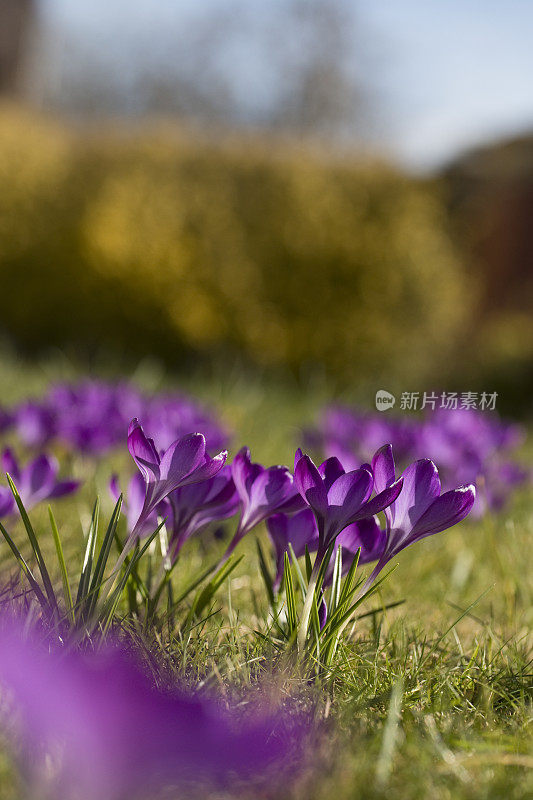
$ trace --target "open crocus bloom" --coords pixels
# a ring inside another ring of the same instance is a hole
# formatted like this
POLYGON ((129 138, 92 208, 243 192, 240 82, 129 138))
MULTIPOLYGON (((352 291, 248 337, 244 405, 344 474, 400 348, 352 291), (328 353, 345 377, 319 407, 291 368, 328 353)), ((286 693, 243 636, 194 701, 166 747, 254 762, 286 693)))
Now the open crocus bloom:
MULTIPOLYGON (((423 538, 450 528, 465 518, 472 508, 475 498, 475 488, 472 484, 454 489, 441 494, 441 483, 436 465, 430 459, 421 459, 411 464, 403 473, 403 488, 397 499, 384 511, 387 523, 385 547, 374 570, 367 583, 369 585, 388 561, 406 547, 423 538)), ((372 470, 377 491, 381 492, 396 482, 393 453, 391 445, 385 445, 377 451, 372 462, 372 470)))
POLYGON ((168 500, 170 508, 170 518, 172 522, 172 532, 169 545, 171 559, 175 559, 186 540, 215 520, 227 519, 235 514, 239 506, 239 498, 233 480, 230 467, 225 465, 215 476, 205 481, 181 487, 177 489, 169 495, 168 500))
POLYGON ((227 558, 246 533, 260 523, 279 511, 294 511, 302 508, 303 504, 296 488, 291 472, 284 466, 274 466, 266 468, 259 464, 251 462, 250 449, 244 446, 236 455, 231 466, 233 480, 240 500, 241 514, 237 530, 223 558, 227 558))
MULTIPOLYGON (((58 481, 59 464, 55 458, 42 454, 31 461, 25 466, 21 468, 14 454, 10 449, 5 449, 2 456, 2 465, 5 472, 9 473, 15 484, 25 507, 28 510, 45 500, 59 498, 72 493, 77 490, 80 482, 73 480, 58 481)), ((10 506, 5 490, 0 497, 1 510, 5 514, 11 512, 15 507, 13 498, 10 506)))
POLYGON ((146 436, 138 420, 134 419, 130 424, 128 436, 128 449, 144 479, 145 485, 145 498, 139 518, 130 536, 130 540, 139 537, 147 518, 154 513, 161 502, 172 492, 180 487, 210 479, 220 471, 224 465, 227 455, 226 450, 211 458, 206 451, 206 441, 203 435, 199 433, 189 434, 177 440, 160 456, 153 440, 146 436))
POLYGON ((373 473, 369 466, 365 465, 359 469, 346 472, 337 458, 333 457, 322 463, 318 469, 310 458, 298 449, 295 459, 295 483, 303 499, 312 510, 316 520, 319 538, 317 559, 321 560, 328 548, 342 531, 350 525, 365 518, 372 517, 395 501, 402 489, 402 479, 392 482, 377 490, 378 494, 371 499, 374 483, 373 473))

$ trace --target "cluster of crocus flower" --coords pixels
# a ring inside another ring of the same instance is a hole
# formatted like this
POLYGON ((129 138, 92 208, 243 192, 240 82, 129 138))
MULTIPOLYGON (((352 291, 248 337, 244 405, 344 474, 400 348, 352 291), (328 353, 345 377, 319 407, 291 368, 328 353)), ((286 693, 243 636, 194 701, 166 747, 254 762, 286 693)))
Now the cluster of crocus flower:
POLYGON ((9 732, 9 741, 24 779, 42 795, 70 800, 121 800, 126 797, 152 796, 167 787, 184 789, 212 784, 221 788, 234 780, 256 779, 266 771, 295 768, 301 755, 304 728, 297 715, 279 709, 275 716, 258 708, 237 722, 215 698, 205 698, 170 687, 160 689, 123 646, 109 641, 100 650, 83 652, 70 649, 42 629, 30 631, 19 622, 3 619, 0 623, 0 725, 9 732))
MULTIPOLYGON (((59 464, 53 456, 42 454, 30 461, 24 467, 20 465, 12 449, 5 449, 2 455, 2 465, 3 471, 10 475, 18 491, 25 508, 29 510, 43 501, 64 497, 76 491, 79 486, 79 482, 71 479, 63 480, 58 480, 59 464)), ((0 518, 15 512, 16 505, 14 497, 10 489, 5 486, 0 486, 0 518)))
POLYGON ((71 450, 95 456, 104 454, 113 448, 123 444, 129 421, 136 416, 142 417, 147 430, 161 442, 161 446, 167 447, 178 437, 194 430, 203 430, 211 448, 218 449, 226 443, 227 435, 211 413, 201 407, 198 402, 178 394, 164 394, 147 396, 129 384, 122 383, 114 384, 93 380, 86 380, 74 385, 62 384, 53 387, 43 399, 24 402, 13 408, 0 410, 0 430, 14 429, 23 442, 29 447, 40 448, 55 440, 71 450))
POLYGON ((265 467, 252 462, 248 447, 237 452, 230 469, 226 465, 226 450, 211 458, 206 452, 205 438, 200 434, 190 434, 176 441, 164 452, 145 432, 136 418, 130 425, 128 447, 144 481, 144 493, 138 478, 130 485, 134 492, 127 500, 129 531, 128 547, 156 528, 158 515, 171 519, 170 555, 174 559, 185 540, 210 522, 225 519, 240 511, 236 531, 223 556, 223 562, 246 534, 265 520, 275 549, 277 570, 273 588, 280 588, 284 556, 291 548, 297 556, 316 551, 315 564, 316 572, 328 550, 342 545, 346 570, 357 553, 361 563, 378 562, 366 584, 371 584, 385 565, 404 548, 425 537, 451 527, 466 517, 475 502, 474 485, 466 485, 442 493, 437 466, 429 459, 416 460, 397 477, 391 444, 375 452, 372 463, 347 471, 337 457, 330 457, 318 467, 300 450, 296 451, 294 473, 284 466, 265 467), (381 530, 377 515, 383 511, 387 525, 381 530))
POLYGON ((366 413, 343 407, 332 407, 326 409, 316 429, 307 433, 308 443, 328 456, 337 456, 344 464, 354 468, 367 461, 378 448, 387 443, 392 443, 397 461, 404 466, 419 458, 428 457, 438 464, 444 488, 451 488, 457 484, 474 483, 479 488, 473 513, 478 517, 488 510, 500 510, 514 490, 527 482, 532 475, 516 462, 514 451, 523 441, 524 433, 520 426, 502 421, 495 413, 468 408, 426 410, 425 415, 420 417, 394 417, 382 412, 366 413))

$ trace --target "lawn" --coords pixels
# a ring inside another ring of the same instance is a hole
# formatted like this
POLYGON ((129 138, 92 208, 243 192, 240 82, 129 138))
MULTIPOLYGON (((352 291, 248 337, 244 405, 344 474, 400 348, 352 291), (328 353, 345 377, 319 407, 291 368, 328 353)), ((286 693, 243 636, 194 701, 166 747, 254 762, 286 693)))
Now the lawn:
MULTIPOLYGON (((533 750, 530 731, 532 674, 530 629, 533 616, 533 575, 530 558, 533 529, 533 494, 523 489, 504 511, 465 521, 404 551, 390 563, 394 571, 360 609, 354 625, 348 628, 329 669, 310 679, 302 679, 293 660, 280 657, 273 645, 256 632, 267 634, 268 603, 259 568, 255 541, 258 536, 266 553, 270 546, 263 526, 246 536, 237 552, 244 557, 215 595, 214 611, 184 637, 167 625, 131 623, 138 645, 156 674, 177 676, 182 684, 220 691, 229 702, 243 693, 264 697, 275 692, 312 719, 305 742, 306 764, 290 781, 271 778, 268 783, 217 790, 198 797, 259 797, 323 800, 357 798, 454 798, 528 798, 533 796, 533 750)), ((327 386, 315 377, 304 390, 291 381, 250 376, 237 368, 226 370, 223 376, 188 375, 177 381, 162 375, 156 365, 146 362, 140 366, 133 379, 146 388, 177 387, 210 404, 233 433, 230 457, 243 443, 250 446, 254 461, 292 465, 295 450, 302 442, 302 432, 329 398, 327 386)), ((109 518, 114 505, 106 486, 111 472, 118 471, 124 482, 134 471, 125 446, 98 463, 58 452, 62 464, 85 482, 79 494, 53 504, 66 558, 73 575, 80 570, 91 509, 97 494, 101 499, 103 520, 109 518)), ((4 405, 43 393, 51 381, 77 378, 76 369, 55 357, 31 366, 4 355, 1 373, 4 405)), ((223 552, 224 544, 208 531, 187 545, 174 571, 174 592, 178 592, 210 561, 223 552)), ((47 560, 54 564, 55 553, 45 503, 30 514, 47 560)), ((21 790, 15 780, 7 756, 1 757, 1 800, 19 799, 21 790)), ((6 543, 0 542, 0 559, 3 581, 18 571, 6 543)), ((9 525, 15 539, 28 552, 20 522, 9 525)), ((223 524, 226 542, 235 523, 223 524)), ((4 441, 18 446, 12 433, 4 441)), ((58 569, 53 580, 62 584, 58 569)))

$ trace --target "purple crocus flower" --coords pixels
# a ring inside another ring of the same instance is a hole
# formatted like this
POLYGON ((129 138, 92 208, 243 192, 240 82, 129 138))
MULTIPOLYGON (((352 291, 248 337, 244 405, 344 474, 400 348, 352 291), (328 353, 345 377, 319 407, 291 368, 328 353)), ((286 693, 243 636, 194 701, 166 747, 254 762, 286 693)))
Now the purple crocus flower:
POLYGON ((35 448, 40 448, 47 444, 56 434, 55 416, 52 409, 45 403, 41 403, 29 401, 22 404, 15 410, 14 417, 15 427, 18 434, 22 440, 28 447, 35 448))
POLYGON ((130 420, 135 417, 143 418, 148 433, 158 442, 159 448, 166 449, 177 439, 191 431, 202 430, 211 447, 218 451, 227 439, 227 434, 220 426, 209 411, 202 408, 196 401, 178 394, 151 397, 147 397, 128 383, 113 384, 91 379, 74 384, 59 384, 53 387, 43 400, 25 402, 7 413, 0 409, 0 430, 13 424, 23 440, 30 447, 41 447, 52 439, 57 439, 70 448, 80 452, 98 456, 105 453, 122 442, 130 420))
MULTIPOLYGON (((145 497, 145 482, 141 473, 136 473, 130 480, 127 489, 127 493, 122 505, 122 512, 125 514, 128 533, 132 533, 140 517, 143 508, 145 497)), ((148 536, 156 530, 158 524, 157 520, 159 516, 166 517, 171 511, 164 500, 155 511, 145 517, 140 527, 139 534, 140 538, 148 536)), ((116 502, 121 494, 117 476, 113 475, 109 484, 109 489, 112 496, 116 502)))
POLYGON ((276 567, 276 572, 273 583, 273 588, 275 592, 279 591, 284 571, 284 554, 289 552, 289 544, 291 545, 297 558, 303 556, 307 547, 310 553, 317 550, 319 537, 313 512, 309 507, 291 516, 281 513, 272 515, 267 521, 267 529, 271 540, 274 546, 276 567))
POLYGON ((13 412, 5 408, 0 406, 0 434, 8 430, 13 426, 14 420, 14 416, 13 412))
POLYGON ((312 510, 315 517, 319 536, 317 562, 321 561, 328 548, 348 525, 374 515, 383 510, 396 500, 402 489, 402 479, 390 483, 378 490, 378 494, 371 499, 374 483, 372 471, 368 465, 346 473, 338 458, 332 457, 322 463, 318 469, 310 458, 298 449, 295 459, 295 470, 294 481, 303 499, 312 510))
POLYGON ((168 449, 160 456, 152 439, 146 436, 138 420, 134 419, 130 424, 128 435, 128 449, 144 479, 145 485, 145 497, 139 518, 130 536, 129 542, 140 536, 148 518, 156 511, 159 504, 172 492, 181 487, 210 479, 220 471, 224 465, 228 451, 223 451, 213 458, 207 454, 205 437, 199 433, 193 433, 185 436, 172 443, 168 449))
MULTIPOLYGON (((366 583, 367 588, 387 563, 402 550, 423 538, 450 528, 465 518, 472 508, 475 498, 475 486, 469 485, 460 487, 441 494, 441 483, 436 465, 430 459, 421 459, 411 464, 403 473, 403 488, 397 499, 384 511, 386 519, 386 544, 376 566, 366 583)), ((372 462, 375 486, 381 493, 396 483, 394 458, 391 445, 384 445, 375 455, 372 462)))
MULTIPOLYGON (((24 467, 20 467, 15 455, 10 449, 5 449, 2 455, 2 465, 5 472, 9 473, 15 484, 25 507, 28 510, 44 500, 60 498, 72 493, 79 487, 79 482, 74 480, 58 480, 59 464, 55 458, 44 454, 37 457, 24 467)), ((0 505, 6 514, 15 509, 14 499, 10 509, 8 509, 7 495, 3 494, 0 498, 0 505)))
POLYGON ((404 467, 418 458, 428 457, 438 464, 442 486, 448 490, 458 485, 475 483, 477 488, 476 502, 471 513, 479 517, 488 510, 499 510, 509 499, 514 489, 532 480, 531 473, 512 462, 513 452, 524 440, 524 430, 515 424, 510 424, 499 418, 495 412, 459 406, 456 398, 456 407, 427 408, 423 417, 396 418, 377 413, 362 412, 356 409, 333 407, 326 410, 316 430, 306 434, 311 447, 319 448, 328 456, 337 456, 346 468, 354 469, 386 443, 391 443, 398 462, 404 467))
POLYGON ((214 419, 212 414, 203 409, 197 402, 180 395, 164 395, 145 400, 142 415, 144 426, 149 435, 156 440, 161 448, 165 449, 177 438, 191 431, 198 430, 202 431, 209 445, 210 451, 216 451, 224 448, 228 439, 227 434, 214 419))
POLYGON ((249 531, 275 513, 281 511, 296 511, 304 506, 297 492, 291 472, 284 466, 274 466, 266 468, 259 464, 251 462, 250 449, 244 446, 236 455, 231 466, 232 476, 240 501, 241 513, 237 530, 225 553, 223 560, 227 559, 235 547, 249 531))
MULTIPOLYGON (((274 591, 278 591, 282 580, 284 565, 284 554, 289 551, 289 543, 296 557, 304 556, 306 548, 312 553, 318 549, 319 535, 313 511, 308 508, 290 517, 284 514, 277 514, 268 519, 267 526, 269 534, 274 546, 276 559, 276 573, 273 584, 274 591)), ((343 575, 347 573, 359 550, 359 564, 366 564, 377 560, 383 551, 387 535, 381 529, 375 516, 359 520, 349 525, 337 536, 333 553, 325 579, 326 585, 331 581, 336 550, 341 546, 343 555, 342 566, 343 575)))
POLYGON ((8 487, 0 486, 0 519, 12 513, 15 507, 15 503, 13 495, 11 491, 8 487))
POLYGON ((223 466, 221 470, 213 477, 202 482, 180 487, 168 495, 168 502, 171 510, 172 532, 169 544, 169 550, 171 561, 175 560, 184 543, 192 536, 214 521, 229 518, 237 512, 239 505, 239 499, 232 476, 231 467, 223 466))
POLYGON ((118 800, 131 796, 151 796, 165 787, 205 786, 206 781, 222 785, 232 778, 255 777, 271 765, 279 767, 297 752, 302 731, 281 712, 276 718, 258 714, 234 729, 228 716, 215 702, 179 692, 159 690, 126 652, 117 646, 97 653, 65 652, 49 644, 45 646, 32 634, 24 636, 12 623, 0 630, 0 682, 11 700, 2 713, 19 765, 28 778, 42 786, 46 781, 46 794, 68 800, 118 800))
POLYGON ((358 563, 362 565, 373 562, 378 560, 384 549, 386 541, 386 532, 382 530, 375 515, 358 521, 346 527, 336 539, 334 553, 336 548, 342 545, 343 557, 343 575, 348 571, 356 555, 360 551, 358 563))

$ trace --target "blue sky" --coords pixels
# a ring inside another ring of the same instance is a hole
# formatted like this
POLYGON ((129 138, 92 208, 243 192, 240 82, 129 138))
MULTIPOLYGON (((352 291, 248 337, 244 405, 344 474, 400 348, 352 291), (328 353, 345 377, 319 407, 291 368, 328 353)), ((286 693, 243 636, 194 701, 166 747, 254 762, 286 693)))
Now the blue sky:
MULTIPOLYGON (((376 142, 408 166, 422 169, 442 163, 459 151, 482 142, 533 128, 533 0, 355 0, 367 52, 366 60, 371 66, 371 83, 376 111, 376 142)), ((202 8, 207 14, 214 7, 225 7, 223 0, 48 0, 41 0, 50 18, 59 21, 63 28, 99 43, 102 48, 117 47, 117 32, 126 20, 126 32, 121 34, 123 42, 140 37, 157 42, 185 24, 202 8)))
POLYGON ((533 2, 529 0, 411 0, 377 0, 361 4, 365 19, 381 42, 377 49, 386 54, 381 83, 392 121, 392 148, 411 163, 424 164, 446 159, 456 151, 475 144, 481 140, 494 138, 533 128, 533 2))

